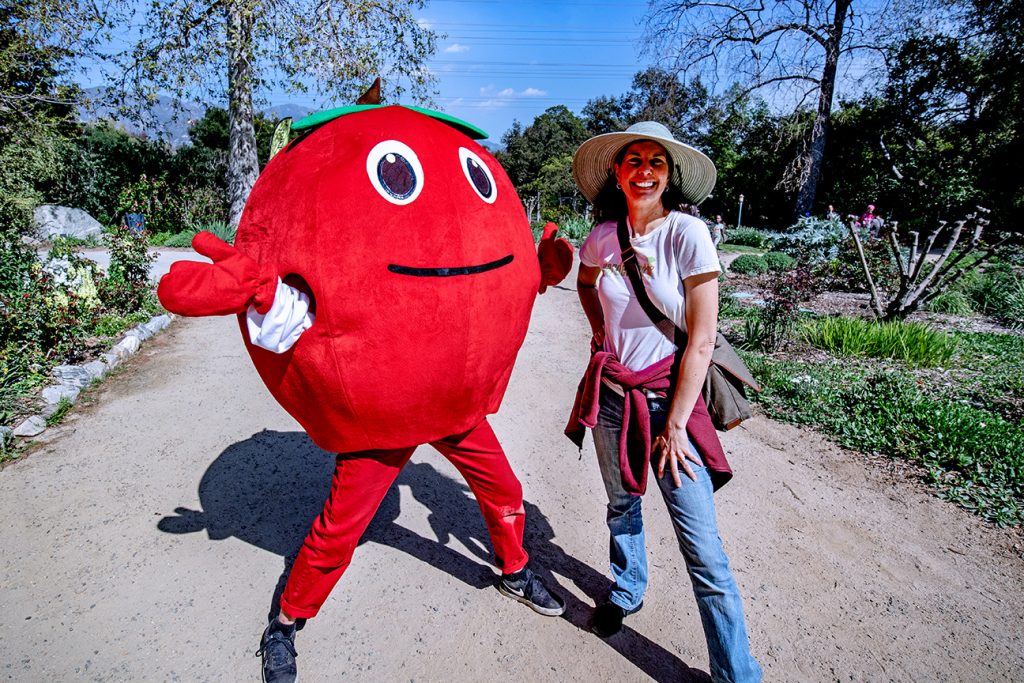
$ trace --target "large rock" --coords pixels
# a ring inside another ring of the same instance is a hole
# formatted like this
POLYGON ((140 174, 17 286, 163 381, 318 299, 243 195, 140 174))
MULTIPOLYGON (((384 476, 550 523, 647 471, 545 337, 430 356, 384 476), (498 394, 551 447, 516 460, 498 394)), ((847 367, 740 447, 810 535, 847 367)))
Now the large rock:
POLYGON ((63 400, 73 403, 76 401, 81 390, 78 386, 63 384, 53 385, 47 387, 42 390, 41 395, 47 404, 56 406, 63 400))
POLYGON ((85 388, 91 384, 93 377, 87 369, 81 366, 67 365, 63 365, 53 368, 52 374, 59 379, 62 384, 77 386, 79 388, 85 388))
POLYGON ((13 430, 13 435, 23 437, 30 437, 35 436, 43 432, 47 427, 45 418, 38 416, 33 416, 26 419, 13 430))
POLYGON ((86 212, 80 209, 66 207, 54 205, 41 205, 34 210, 34 219, 39 237, 44 240, 49 240, 59 236, 87 239, 94 236, 98 238, 102 233, 102 225, 86 212))

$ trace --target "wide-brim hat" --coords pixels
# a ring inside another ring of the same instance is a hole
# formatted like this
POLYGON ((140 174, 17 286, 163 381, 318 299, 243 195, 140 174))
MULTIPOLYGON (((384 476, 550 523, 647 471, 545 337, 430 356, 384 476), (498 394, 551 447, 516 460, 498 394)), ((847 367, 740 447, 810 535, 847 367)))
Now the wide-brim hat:
POLYGON ((602 134, 585 141, 574 154, 572 168, 573 178, 581 192, 592 204, 613 173, 612 167, 616 156, 624 147, 636 141, 649 140, 656 142, 666 149, 672 161, 672 175, 669 181, 680 189, 685 198, 697 205, 709 196, 716 182, 717 174, 714 164, 707 156, 698 150, 675 139, 667 127, 657 122, 646 121, 633 124, 624 131, 602 134))

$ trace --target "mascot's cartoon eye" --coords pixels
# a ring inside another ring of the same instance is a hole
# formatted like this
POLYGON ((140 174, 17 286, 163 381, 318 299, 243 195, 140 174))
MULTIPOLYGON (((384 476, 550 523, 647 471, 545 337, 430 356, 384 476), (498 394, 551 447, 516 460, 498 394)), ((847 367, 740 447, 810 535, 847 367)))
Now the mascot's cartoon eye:
POLYGON ((460 162, 464 173, 470 184, 481 198, 488 203, 494 203, 497 195, 497 188, 491 171, 478 155, 466 148, 460 147, 459 152, 460 162))
POLYGON ((366 166, 370 182, 382 197, 393 204, 402 205, 409 204, 417 198, 423 187, 423 171, 419 160, 415 153, 405 144, 396 140, 386 140, 375 145, 367 157, 366 166))

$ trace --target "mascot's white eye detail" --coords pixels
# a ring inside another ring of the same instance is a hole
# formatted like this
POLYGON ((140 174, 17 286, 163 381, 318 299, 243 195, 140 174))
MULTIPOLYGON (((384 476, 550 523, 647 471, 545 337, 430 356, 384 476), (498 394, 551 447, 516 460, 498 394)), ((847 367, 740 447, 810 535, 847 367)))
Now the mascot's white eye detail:
POLYGON ((367 157, 366 168, 371 183, 383 198, 396 205, 405 205, 414 201, 419 195, 423 186, 423 171, 421 163, 412 149, 405 144, 396 140, 386 140, 375 145, 367 157))
POLYGON ((496 200, 497 188, 490 170, 477 154, 464 147, 459 147, 460 164, 467 179, 476 192, 485 202, 492 204, 496 200))

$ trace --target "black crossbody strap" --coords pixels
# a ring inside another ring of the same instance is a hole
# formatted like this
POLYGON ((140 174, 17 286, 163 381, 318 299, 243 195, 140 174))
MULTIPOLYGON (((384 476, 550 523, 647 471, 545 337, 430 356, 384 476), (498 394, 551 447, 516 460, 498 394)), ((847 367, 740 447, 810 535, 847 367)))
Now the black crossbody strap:
MULTIPOLYGON (((622 264, 631 284, 639 304, 655 326, 669 320, 650 299, 640 273, 639 266, 634 250, 629 241, 629 234, 626 219, 622 217, 617 224, 617 235, 620 248, 622 264)), ((676 344, 680 348, 684 348, 686 344, 686 333, 673 323, 672 324, 675 330, 676 344)))

